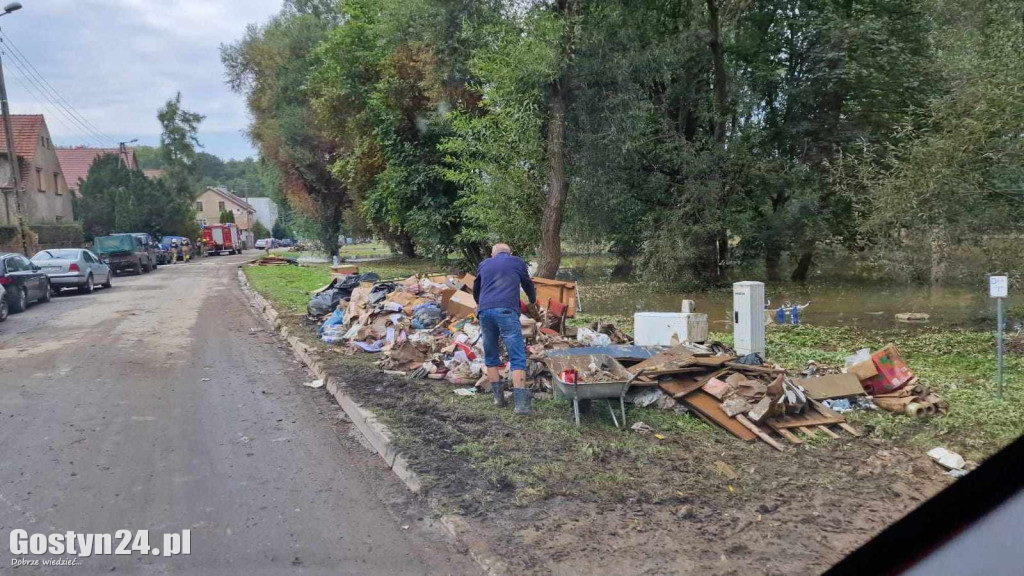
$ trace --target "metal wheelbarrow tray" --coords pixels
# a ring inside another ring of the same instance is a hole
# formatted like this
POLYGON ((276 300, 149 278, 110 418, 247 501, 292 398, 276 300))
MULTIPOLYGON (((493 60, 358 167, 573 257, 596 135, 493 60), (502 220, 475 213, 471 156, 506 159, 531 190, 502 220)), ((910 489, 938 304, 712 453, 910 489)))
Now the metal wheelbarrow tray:
POLYGON ((576 426, 580 427, 580 417, 579 404, 580 400, 608 400, 608 407, 616 427, 624 426, 626 421, 624 402, 624 397, 635 377, 616 360, 609 355, 582 355, 578 356, 548 357, 547 361, 552 374, 557 394, 572 400, 576 426), (593 382, 581 381, 575 384, 565 382, 559 377, 562 371, 574 368, 581 374, 585 374, 592 363, 604 368, 616 380, 593 382), (616 398, 620 399, 621 425, 610 402, 616 398))

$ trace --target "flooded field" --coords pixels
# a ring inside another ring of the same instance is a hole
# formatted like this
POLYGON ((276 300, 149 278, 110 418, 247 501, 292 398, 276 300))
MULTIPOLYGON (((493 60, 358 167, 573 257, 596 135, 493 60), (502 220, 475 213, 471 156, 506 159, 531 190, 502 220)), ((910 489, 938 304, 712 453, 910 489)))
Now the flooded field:
MULTIPOLYGON (((972 328, 994 326, 995 304, 987 295, 987 284, 974 287, 883 286, 845 284, 827 285, 767 284, 766 295, 773 310, 784 304, 811 304, 799 314, 802 323, 823 326, 847 326, 867 328, 880 328, 926 326, 956 326, 972 328), (898 322, 894 315, 908 312, 927 313, 930 321, 921 324, 898 322)), ((640 283, 592 280, 580 282, 584 313, 603 315, 629 315, 641 311, 679 311, 683 299, 696 300, 698 312, 707 313, 713 329, 729 325, 732 308, 732 294, 729 288, 703 292, 687 292, 675 289, 653 287, 640 283)), ((1024 306, 1024 297, 1017 295, 1007 301, 1006 308, 1024 306)))

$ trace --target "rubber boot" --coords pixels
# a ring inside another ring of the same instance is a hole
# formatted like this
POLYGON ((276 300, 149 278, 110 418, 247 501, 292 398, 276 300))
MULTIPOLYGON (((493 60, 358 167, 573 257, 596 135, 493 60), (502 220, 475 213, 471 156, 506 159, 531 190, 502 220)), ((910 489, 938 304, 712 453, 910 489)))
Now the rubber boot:
POLYGON ((491 382, 491 386, 494 399, 494 405, 500 408, 504 408, 507 404, 504 394, 504 381, 500 380, 496 382, 491 382))
POLYGON ((513 390, 514 404, 514 412, 518 415, 529 415, 534 413, 532 406, 532 399, 531 390, 524 388, 516 388, 513 390))

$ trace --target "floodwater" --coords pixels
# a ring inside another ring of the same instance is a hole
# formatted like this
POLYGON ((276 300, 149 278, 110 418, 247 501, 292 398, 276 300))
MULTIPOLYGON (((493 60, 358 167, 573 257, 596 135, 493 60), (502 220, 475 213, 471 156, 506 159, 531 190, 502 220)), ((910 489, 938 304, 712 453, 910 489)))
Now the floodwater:
MULTIPOLYGON (((974 287, 937 287, 908 285, 890 286, 875 286, 868 284, 846 284, 828 285, 766 284, 766 297, 773 312, 782 304, 810 304, 799 313, 801 323, 824 326, 847 326, 871 329, 923 326, 957 326, 969 328, 995 327, 996 302, 988 297, 987 283, 974 287), (908 323, 896 321, 895 314, 908 312, 927 313, 930 317, 927 322, 908 323)), ((697 312, 708 313, 712 331, 731 324, 732 293, 730 288, 704 292, 690 292, 668 289, 651 288, 639 283, 586 281, 579 283, 584 313, 626 315, 641 311, 680 311, 682 299, 695 300, 697 312)), ((1004 302, 1004 309, 1024 305, 1024 296, 1016 295, 1004 302)), ((1007 321, 1007 329, 1012 328, 1011 321, 1022 322, 1024 317, 1007 321)))

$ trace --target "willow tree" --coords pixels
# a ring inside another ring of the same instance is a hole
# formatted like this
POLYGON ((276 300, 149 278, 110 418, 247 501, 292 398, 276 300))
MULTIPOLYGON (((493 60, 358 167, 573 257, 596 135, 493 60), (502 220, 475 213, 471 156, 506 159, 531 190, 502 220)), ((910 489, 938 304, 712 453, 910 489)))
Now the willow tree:
POLYGON ((330 29, 338 25, 341 14, 335 2, 290 0, 280 12, 264 25, 250 25, 241 40, 220 49, 230 88, 245 96, 251 117, 249 136, 258 147, 262 156, 278 169, 290 205, 318 223, 319 239, 328 255, 337 254, 343 211, 351 204, 347 186, 331 171, 338 158, 344 155, 349 144, 319 123, 306 88, 313 66, 312 54, 330 29))

